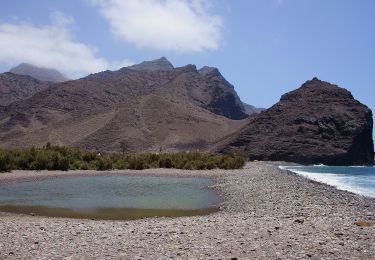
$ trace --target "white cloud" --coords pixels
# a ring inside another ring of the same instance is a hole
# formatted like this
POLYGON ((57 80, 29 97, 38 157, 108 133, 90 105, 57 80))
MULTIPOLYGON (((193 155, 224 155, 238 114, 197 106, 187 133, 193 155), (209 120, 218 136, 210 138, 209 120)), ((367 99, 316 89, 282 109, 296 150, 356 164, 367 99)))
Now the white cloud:
POLYGON ((122 40, 136 45, 137 47, 164 51, 189 52, 198 52, 206 50, 215 50, 219 48, 219 44, 221 37, 222 19, 217 15, 213 15, 208 12, 209 6, 209 0, 89 0, 100 8, 100 13, 109 21, 112 33, 118 38, 122 40))
POLYGON ((112 70, 118 70, 119 68, 126 67, 131 66, 129 65, 134 65, 134 62, 130 60, 126 59, 123 60, 115 61, 113 61, 111 62, 107 68, 107 69, 112 70))
MULTIPOLYGON (((57 69, 70 77, 74 78, 91 73, 109 69, 114 69, 114 64, 109 63, 106 59, 97 57, 95 48, 86 44, 74 41, 71 28, 74 24, 74 19, 57 12, 51 14, 52 21, 51 25, 38 27, 28 23, 17 22, 11 23, 4 23, 0 22, 0 63, 10 66, 23 62, 34 64, 38 66, 57 69)), ((127 66, 132 62, 126 62, 127 66)), ((122 61, 121 64, 126 64, 122 61)))

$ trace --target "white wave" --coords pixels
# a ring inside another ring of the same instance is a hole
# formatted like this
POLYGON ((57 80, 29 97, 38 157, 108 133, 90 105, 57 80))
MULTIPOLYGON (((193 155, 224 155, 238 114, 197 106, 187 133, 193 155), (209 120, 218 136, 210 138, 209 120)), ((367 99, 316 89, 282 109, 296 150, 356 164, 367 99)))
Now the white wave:
MULTIPOLYGON (((375 189, 371 188, 357 186, 356 182, 360 177, 351 175, 347 175, 334 173, 317 173, 300 170, 291 168, 287 166, 279 166, 280 169, 288 170, 293 172, 299 175, 318 182, 324 183, 328 185, 333 186, 338 189, 347 191, 352 192, 357 194, 371 197, 375 197, 375 189)), ((374 182, 374 179, 369 179, 365 182, 374 182)))

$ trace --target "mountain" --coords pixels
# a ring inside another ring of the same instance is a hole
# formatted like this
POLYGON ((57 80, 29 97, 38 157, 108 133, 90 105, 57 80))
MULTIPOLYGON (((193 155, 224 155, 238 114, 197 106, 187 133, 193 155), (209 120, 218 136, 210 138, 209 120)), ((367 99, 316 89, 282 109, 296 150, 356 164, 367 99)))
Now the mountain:
POLYGON ((126 68, 128 69, 142 71, 170 71, 174 69, 174 66, 164 57, 161 58, 156 60, 150 61, 145 61, 139 64, 133 65, 126 68))
POLYGON ((4 106, 8 105, 13 102, 23 100, 28 98, 32 96, 36 93, 44 90, 50 86, 50 83, 41 81, 26 75, 19 75, 7 72, 7 73, 0 74, 0 106, 4 106))
POLYGON ((239 120, 248 117, 242 102, 234 89, 234 86, 229 83, 222 75, 217 68, 205 66, 201 69, 198 72, 201 77, 205 79, 206 85, 205 87, 201 88, 204 91, 198 91, 193 94, 194 99, 198 100, 203 103, 201 106, 212 112, 232 119, 239 120))
POLYGON ((242 102, 234 89, 234 86, 227 82, 225 78, 221 74, 217 68, 205 66, 199 70, 200 74, 208 79, 212 83, 209 88, 211 90, 210 94, 211 100, 208 105, 204 107, 215 113, 218 113, 233 119, 243 119, 249 116, 257 114, 265 109, 259 108, 242 102), (226 106, 227 103, 234 104, 232 107, 226 106), (227 95, 223 95, 220 93, 224 91, 227 92, 227 95), (222 87, 218 87, 214 84, 222 84, 222 87), (216 110, 220 109, 221 111, 216 110), (234 109, 232 108, 237 107, 234 109))
POLYGON ((245 113, 249 115, 255 115, 259 113, 264 110, 266 109, 262 108, 258 108, 254 106, 244 103, 242 103, 244 108, 245 113))
POLYGON ((374 156, 374 151, 372 135, 373 122, 372 113, 370 109, 353 98, 352 94, 347 90, 315 78, 306 82, 298 89, 283 95, 278 103, 248 121, 244 127, 217 142, 212 149, 218 151, 224 151, 241 148, 245 149, 251 159, 258 160, 285 161, 306 164, 351 165, 373 164, 374 156))
POLYGON ((157 151, 161 147, 166 150, 187 150, 195 148, 202 149, 206 148, 207 144, 242 127, 246 120, 236 120, 248 117, 232 85, 228 83, 216 68, 205 67, 199 70, 193 65, 175 68, 165 58, 161 59, 124 68, 117 71, 106 71, 90 75, 81 79, 54 84, 52 88, 48 88, 21 102, 16 102, 4 107, 0 107, 0 143, 2 147, 22 147, 34 145, 44 145, 48 142, 80 147, 85 149, 107 151, 120 151, 120 142, 126 142, 129 151, 157 151))
POLYGON ((23 75, 28 75, 32 77, 41 81, 54 82, 54 83, 59 82, 63 82, 69 80, 69 79, 58 71, 54 69, 43 68, 30 64, 25 63, 21 63, 21 64, 11 69, 10 72, 14 74, 23 75))

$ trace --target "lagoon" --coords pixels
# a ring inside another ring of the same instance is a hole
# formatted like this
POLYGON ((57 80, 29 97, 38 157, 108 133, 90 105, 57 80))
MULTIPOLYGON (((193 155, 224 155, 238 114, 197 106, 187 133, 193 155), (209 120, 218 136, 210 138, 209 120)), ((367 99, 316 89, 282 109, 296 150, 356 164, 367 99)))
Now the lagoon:
POLYGON ((88 177, 58 178, 34 181, 0 184, 0 211, 33 214, 56 217, 65 217, 99 219, 133 219, 157 216, 175 217, 207 214, 216 211, 220 199, 217 193, 208 186, 213 185, 213 180, 206 178, 197 178, 126 176, 96 176, 88 177))

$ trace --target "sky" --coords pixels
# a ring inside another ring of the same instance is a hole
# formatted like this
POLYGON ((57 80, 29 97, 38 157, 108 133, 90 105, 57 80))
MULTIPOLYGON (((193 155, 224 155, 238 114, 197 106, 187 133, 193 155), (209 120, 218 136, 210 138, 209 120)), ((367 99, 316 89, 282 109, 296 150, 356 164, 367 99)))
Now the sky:
POLYGON ((260 107, 269 107, 278 101, 283 93, 297 88, 306 81, 315 77, 333 83, 350 90, 355 97, 375 111, 375 1, 371 0, 63 0, 1 0, 0 17, 0 71, 3 72, 23 61, 44 67, 56 68, 73 79, 108 69, 113 70, 146 60, 151 60, 166 56, 176 67, 194 63, 199 68, 205 65, 217 67, 227 80, 232 83, 240 97, 244 102, 260 107))

